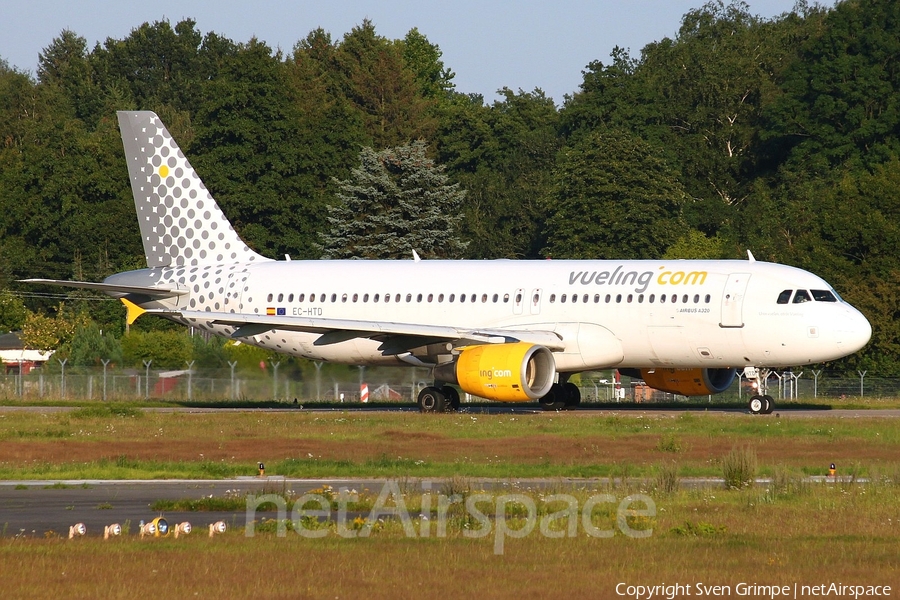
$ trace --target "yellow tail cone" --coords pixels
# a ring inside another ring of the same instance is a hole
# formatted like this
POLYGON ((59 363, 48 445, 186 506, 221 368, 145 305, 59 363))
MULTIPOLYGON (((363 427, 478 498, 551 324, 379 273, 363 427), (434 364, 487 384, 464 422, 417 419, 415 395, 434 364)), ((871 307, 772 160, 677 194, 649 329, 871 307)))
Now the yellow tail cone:
POLYGON ((120 300, 125 306, 127 311, 126 320, 127 325, 132 325, 140 316, 146 312, 146 310, 132 302, 124 298, 120 298, 120 300))

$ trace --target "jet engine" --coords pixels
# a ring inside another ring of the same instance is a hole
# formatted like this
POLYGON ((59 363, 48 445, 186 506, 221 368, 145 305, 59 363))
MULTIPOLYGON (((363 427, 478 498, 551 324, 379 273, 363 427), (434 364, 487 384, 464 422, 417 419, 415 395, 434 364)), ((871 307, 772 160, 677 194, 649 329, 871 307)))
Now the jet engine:
POLYGON ((641 376, 645 383, 651 387, 666 392, 688 396, 697 396, 715 394, 723 392, 729 388, 737 372, 735 368, 708 369, 704 368, 682 369, 660 368, 640 369, 641 376))
POLYGON ((454 362, 437 366, 434 371, 434 377, 439 380, 457 384, 468 393, 493 400, 515 402, 539 399, 548 393, 555 379, 556 368, 552 352, 545 347, 521 342, 516 343, 481 345, 468 347, 462 350, 454 362))

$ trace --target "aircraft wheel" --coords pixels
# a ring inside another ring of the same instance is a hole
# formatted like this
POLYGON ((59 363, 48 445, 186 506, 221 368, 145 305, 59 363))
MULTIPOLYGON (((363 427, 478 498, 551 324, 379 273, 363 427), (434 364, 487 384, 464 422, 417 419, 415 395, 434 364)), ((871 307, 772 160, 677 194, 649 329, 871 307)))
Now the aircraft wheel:
POLYGON ((763 396, 755 395, 750 398, 749 404, 749 409, 752 414, 761 414, 764 410, 766 406, 766 402, 763 396))
POLYGON ((564 387, 557 383, 553 384, 549 393, 540 399, 539 402, 544 411, 556 411, 564 409, 566 406, 566 395, 564 387))
POLYGON ((437 387, 425 387, 419 392, 418 399, 418 404, 420 408, 420 412, 429 413, 444 412, 446 401, 444 394, 437 387))
POLYGON ((565 395, 565 404, 566 408, 573 408, 579 406, 581 402, 581 397, 580 390, 577 385, 567 382, 564 387, 565 395))
POLYGON ((762 410, 763 414, 771 414, 775 407, 775 402, 773 398, 768 395, 764 395, 763 398, 765 402, 765 407, 763 411, 762 410))
POLYGON ((461 402, 459 392, 454 388, 450 386, 443 386, 441 391, 445 397, 445 409, 454 412, 459 410, 461 402))

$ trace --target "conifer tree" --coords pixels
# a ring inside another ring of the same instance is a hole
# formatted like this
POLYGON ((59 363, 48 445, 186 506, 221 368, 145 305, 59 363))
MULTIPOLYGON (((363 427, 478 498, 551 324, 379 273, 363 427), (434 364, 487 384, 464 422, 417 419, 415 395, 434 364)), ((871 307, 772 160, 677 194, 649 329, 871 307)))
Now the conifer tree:
POLYGON ((467 244, 459 239, 458 226, 462 217, 461 206, 465 193, 457 184, 450 184, 443 169, 426 156, 426 143, 422 140, 377 152, 370 147, 363 148, 360 154, 360 163, 347 180, 334 180, 339 187, 337 205, 329 206, 329 230, 322 234, 323 258, 409 259, 415 250, 422 258, 460 258, 467 244))

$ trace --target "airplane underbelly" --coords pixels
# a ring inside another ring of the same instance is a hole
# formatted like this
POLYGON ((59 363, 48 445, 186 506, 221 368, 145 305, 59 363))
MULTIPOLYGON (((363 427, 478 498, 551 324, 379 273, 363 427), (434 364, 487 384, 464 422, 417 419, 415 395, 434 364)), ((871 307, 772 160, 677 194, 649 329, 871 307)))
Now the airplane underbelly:
POLYGON ((649 365, 673 367, 687 367, 707 364, 712 368, 745 364, 743 336, 740 329, 724 328, 708 326, 703 327, 661 326, 647 327, 647 337, 649 352, 649 365))

